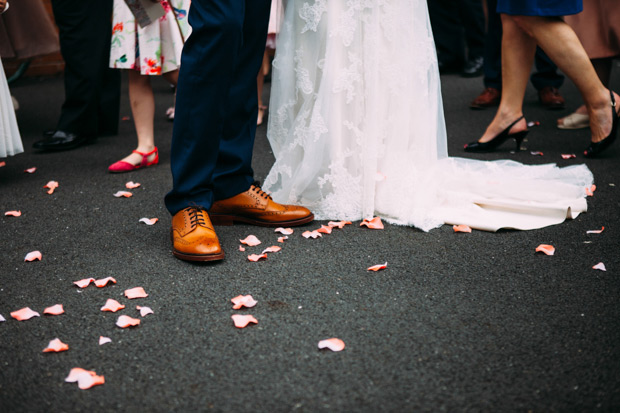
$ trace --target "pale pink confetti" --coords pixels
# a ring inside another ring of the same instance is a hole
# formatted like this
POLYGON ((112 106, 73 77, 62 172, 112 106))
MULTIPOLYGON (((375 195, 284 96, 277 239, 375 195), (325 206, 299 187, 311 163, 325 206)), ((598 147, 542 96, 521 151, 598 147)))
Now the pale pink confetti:
POLYGON ((27 173, 31 174, 35 172, 38 169, 35 167, 30 167, 32 168, 25 169, 24 172, 27 173))
POLYGON ((111 343, 113 341, 108 337, 100 336, 99 339, 99 345, 102 345, 107 343, 111 343))
POLYGON ((597 270, 606 271, 606 268, 603 262, 599 262, 599 263, 593 266, 592 268, 597 270))
POLYGON ((542 156, 544 155, 543 152, 537 151, 531 151, 531 153, 530 151, 531 155, 538 156, 542 156))
POLYGON ((345 344, 341 339, 337 338, 332 338, 328 339, 319 341, 318 346, 319 349, 323 349, 326 348, 332 351, 337 352, 341 351, 345 348, 345 344))
POLYGON ((248 256, 248 260, 254 262, 256 262, 262 259, 266 259, 267 258, 267 254, 259 254, 261 255, 256 254, 252 254, 248 256))
POLYGON ((145 316, 150 314, 154 314, 154 313, 150 307, 144 306, 136 306, 136 309, 141 312, 140 313, 141 317, 145 317, 145 316))
POLYGON ((57 304, 52 306, 51 306, 44 309, 43 313, 49 315, 57 315, 64 314, 65 312, 62 304, 57 304))
POLYGON ((133 318, 126 315, 121 315, 117 320, 116 325, 121 328, 124 328, 137 326, 141 323, 140 319, 133 318))
POLYGON ((316 231, 320 233, 329 234, 331 234, 333 227, 322 225, 321 228, 317 229, 316 231))
POLYGON ((94 386, 104 384, 105 380, 103 375, 99 376, 94 371, 90 371, 79 368, 73 368, 70 372, 68 377, 64 380, 67 382, 77 382, 79 388, 83 390, 88 389, 94 386))
POLYGON ((370 271, 376 271, 374 272, 387 268, 387 262, 386 262, 383 264, 375 265, 368 268, 367 270, 370 271))
POLYGON ((235 327, 239 328, 243 328, 247 326, 249 323, 253 323, 258 324, 258 322, 256 318, 251 315, 242 315, 236 314, 231 316, 233 320, 235 327))
POLYGON ((73 284, 74 284, 80 288, 86 288, 91 282, 95 282, 95 279, 93 278, 87 278, 80 280, 73 282, 73 284))
POLYGON ((294 232, 294 230, 290 228, 285 228, 279 227, 274 230, 274 232, 283 234, 284 235, 292 235, 294 232))
POLYGON ((364 219, 360 225, 361 226, 365 226, 371 229, 384 229, 384 226, 379 216, 374 218, 370 220, 366 219, 364 219))
POLYGON ((148 296, 148 295, 143 288, 144 287, 134 287, 136 288, 129 289, 124 292, 125 296, 130 299, 140 298, 144 298, 148 296))
POLYGON ((69 346, 61 341, 61 340, 57 338, 52 340, 51 340, 48 345, 44 350, 43 348, 43 352, 60 352, 65 351, 69 349, 69 346))
POLYGON ((313 231, 306 231, 302 233, 302 236, 306 238, 306 239, 311 238, 315 239, 319 237, 322 237, 322 234, 315 230, 313 231))
POLYGON ((588 188, 585 188, 586 195, 589 196, 593 196, 594 192, 596 189, 596 185, 593 185, 588 188))
POLYGON ((126 191, 119 191, 115 193, 114 196, 118 198, 123 197, 128 198, 133 196, 134 195, 130 192, 126 191))
POLYGON ((53 181, 49 181, 45 186, 44 184, 44 188, 48 188, 49 190, 46 192, 49 194, 53 194, 54 190, 60 185, 57 183, 59 182, 51 180, 53 181))
POLYGON ((254 307, 257 303, 257 301, 250 295, 240 295, 231 299, 231 301, 234 305, 233 304, 233 309, 237 310, 243 308, 241 307, 245 307, 249 308, 254 307))
POLYGON ((125 308, 125 305, 120 304, 119 302, 113 299, 107 299, 106 303, 105 304, 100 310, 104 312, 116 312, 120 310, 125 308))
POLYGON ((107 284, 111 283, 115 284, 118 282, 112 277, 105 277, 107 278, 99 279, 94 281, 95 284, 98 288, 102 288, 106 286, 107 284))
POLYGON ((135 183, 132 181, 130 181, 125 184, 125 185, 127 189, 134 189, 139 187, 142 185, 139 183, 135 183))
POLYGON ((24 261, 31 262, 35 260, 41 260, 42 258, 42 254, 39 250, 30 252, 25 256, 24 261))
POLYGON ((36 317, 40 317, 39 313, 32 310, 28 307, 26 307, 19 310, 10 313, 11 317, 18 320, 19 321, 25 321, 30 319, 31 318, 36 317))
POLYGON ((0 163, 0 167, 2 167, 6 166, 6 162, 5 161, 1 161, 0 163))
POLYGON ((145 217, 140 219, 139 222, 142 222, 149 226, 153 225, 158 222, 158 218, 152 218, 150 219, 145 217))
POLYGON ((4 215, 6 216, 19 217, 22 215, 21 211, 17 211, 13 210, 14 211, 6 211, 4 215))
POLYGON ((278 237, 277 241, 280 243, 282 243, 289 238, 287 237, 289 236, 281 236, 283 237, 278 237))
POLYGON ((277 252, 279 252, 282 248, 278 246, 272 246, 270 247, 269 247, 264 250, 263 250, 261 254, 277 252))
POLYGON ((555 252, 555 248, 551 245, 544 244, 540 244, 536 249, 535 251, 538 252, 542 252, 547 255, 551 256, 554 255, 555 252))
POLYGON ((244 252, 247 250, 241 245, 239 247, 239 251, 244 252))
POLYGON ((561 154, 561 156, 563 159, 567 159, 576 158, 576 155, 574 154, 561 154))
POLYGON ((602 228, 599 230, 589 230, 585 232, 588 234, 599 234, 603 232, 605 228, 603 225, 602 228))
POLYGON ((261 242, 257 237, 253 235, 250 235, 245 238, 245 239, 239 241, 243 244, 250 246, 255 246, 261 244, 261 242))
POLYGON ((465 225, 453 225, 453 228, 454 232, 472 233, 472 229, 469 226, 465 225))
POLYGON ((350 221, 341 221, 337 222, 333 221, 329 221, 331 222, 328 222, 328 226, 335 228, 337 228, 336 227, 340 229, 344 228, 345 225, 350 225, 353 223, 350 221))
POLYGON ((0 322, 2 322, 6 321, 6 320, 0 313, 0 322))

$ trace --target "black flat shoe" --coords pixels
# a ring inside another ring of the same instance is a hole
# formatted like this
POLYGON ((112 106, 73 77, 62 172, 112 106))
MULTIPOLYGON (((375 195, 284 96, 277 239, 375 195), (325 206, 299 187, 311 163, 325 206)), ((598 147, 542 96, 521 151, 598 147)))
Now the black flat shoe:
POLYGON ((616 111, 616 104, 613 92, 610 91, 611 98, 612 118, 612 128, 610 133, 607 137, 602 140, 598 142, 591 142, 589 147, 584 151, 584 157, 591 158, 596 156, 609 147, 613 143, 616 138, 617 132, 618 131, 619 117, 616 111))
POLYGON ((517 123, 525 117, 523 115, 513 122, 503 131, 488 142, 480 142, 476 141, 465 145, 463 149, 467 152, 489 152, 494 150, 507 140, 513 138, 516 140, 516 151, 519 152, 521 144, 526 135, 528 134, 529 130, 521 131, 513 134, 509 134, 510 129, 517 123))
POLYGON ((44 151, 56 151, 73 149, 86 144, 93 142, 96 136, 89 136, 56 130, 53 134, 44 133, 45 139, 38 141, 33 144, 33 148, 44 151))

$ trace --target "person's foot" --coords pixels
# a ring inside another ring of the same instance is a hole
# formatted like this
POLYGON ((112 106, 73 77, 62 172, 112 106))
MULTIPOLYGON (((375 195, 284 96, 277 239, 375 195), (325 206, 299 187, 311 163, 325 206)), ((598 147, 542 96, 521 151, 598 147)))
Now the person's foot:
POLYGON ((501 91, 498 89, 490 87, 487 87, 483 92, 470 103, 470 108, 475 109, 482 109, 490 107, 498 106, 500 102, 501 98, 501 91))
POLYGON ((564 109, 565 105, 565 101, 557 88, 546 86, 538 91, 539 99, 540 103, 545 107, 549 109, 554 110, 564 109))
POLYGON ((466 78, 482 76, 483 71, 483 67, 484 61, 483 57, 474 57, 466 61, 461 74, 462 77, 468 77, 466 78))
POLYGON ((206 211, 200 207, 194 206, 190 206, 180 211, 173 216, 172 220, 171 235, 173 254, 176 258, 188 261, 215 261, 224 259, 225 255, 221 248, 219 241, 212 224, 206 211))
POLYGON ((33 144, 33 148, 44 151, 56 151, 74 149, 80 146, 91 143, 97 138, 93 135, 90 136, 81 134, 67 132, 59 130, 57 130, 52 133, 46 132, 44 134, 44 139, 38 141, 33 144))
POLYGON ((259 126, 263 123, 267 108, 267 106, 261 105, 259 105, 257 121, 257 126, 259 126))
POLYGON ((584 129, 589 127, 589 116, 585 105, 581 105, 580 107, 571 114, 561 118, 557 119, 557 127, 560 129, 584 129))
POLYGON ((521 115, 514 114, 501 116, 498 114, 487 128, 484 134, 478 141, 480 143, 484 143, 489 142, 502 133, 507 132, 509 136, 528 130, 525 118, 521 115), (515 123, 515 119, 520 119, 515 123))
POLYGON ((606 99, 601 101, 602 102, 595 107, 591 108, 589 112, 590 118, 591 140, 592 143, 598 143, 611 135, 614 120, 613 113, 615 113, 617 119, 620 113, 620 96, 613 92, 606 92, 606 99), (610 110, 610 105, 611 105, 609 93, 613 93, 615 106, 611 106, 612 110, 610 110))
POLYGON ((210 209, 209 213, 215 225, 233 225, 235 222, 267 227, 290 226, 296 226, 305 224, 314 220, 314 216, 306 207, 279 204, 273 201, 271 197, 266 193, 257 185, 253 184, 247 191, 227 199, 215 201, 210 209))
POLYGON ((111 173, 120 173, 129 172, 141 168, 157 165, 159 161, 158 149, 155 146, 154 149, 144 151, 134 150, 131 154, 119 161, 109 166, 108 170, 111 173))

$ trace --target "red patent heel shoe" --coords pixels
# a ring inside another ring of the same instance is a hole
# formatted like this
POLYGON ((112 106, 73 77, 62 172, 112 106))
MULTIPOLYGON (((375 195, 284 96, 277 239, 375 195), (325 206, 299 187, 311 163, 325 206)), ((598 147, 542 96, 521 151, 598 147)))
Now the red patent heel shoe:
POLYGON ((121 173, 128 172, 145 167, 156 165, 159 161, 158 149, 156 146, 153 151, 146 153, 140 152, 134 149, 132 152, 142 156, 142 160, 140 164, 134 165, 128 162, 124 161, 119 161, 111 165, 110 165, 108 169, 110 173, 121 173), (155 153, 155 158, 149 162, 147 158, 155 153))

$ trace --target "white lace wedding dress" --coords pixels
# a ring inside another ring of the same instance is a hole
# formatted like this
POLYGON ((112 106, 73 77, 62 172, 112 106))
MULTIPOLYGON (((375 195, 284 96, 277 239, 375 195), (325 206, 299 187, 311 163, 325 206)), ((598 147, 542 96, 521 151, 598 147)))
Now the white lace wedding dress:
POLYGON ((473 228, 494 231, 500 228, 533 229, 559 223, 586 210, 585 190, 594 179, 585 164, 561 169, 553 165, 526 166, 512 161, 485 162, 447 156, 445 127, 436 54, 425 0, 289 0, 277 45, 271 93, 268 135, 276 160, 263 185, 277 202, 300 204, 309 207, 318 219, 357 220, 379 216, 389 222, 414 226, 425 231, 446 224, 466 224, 473 228))

